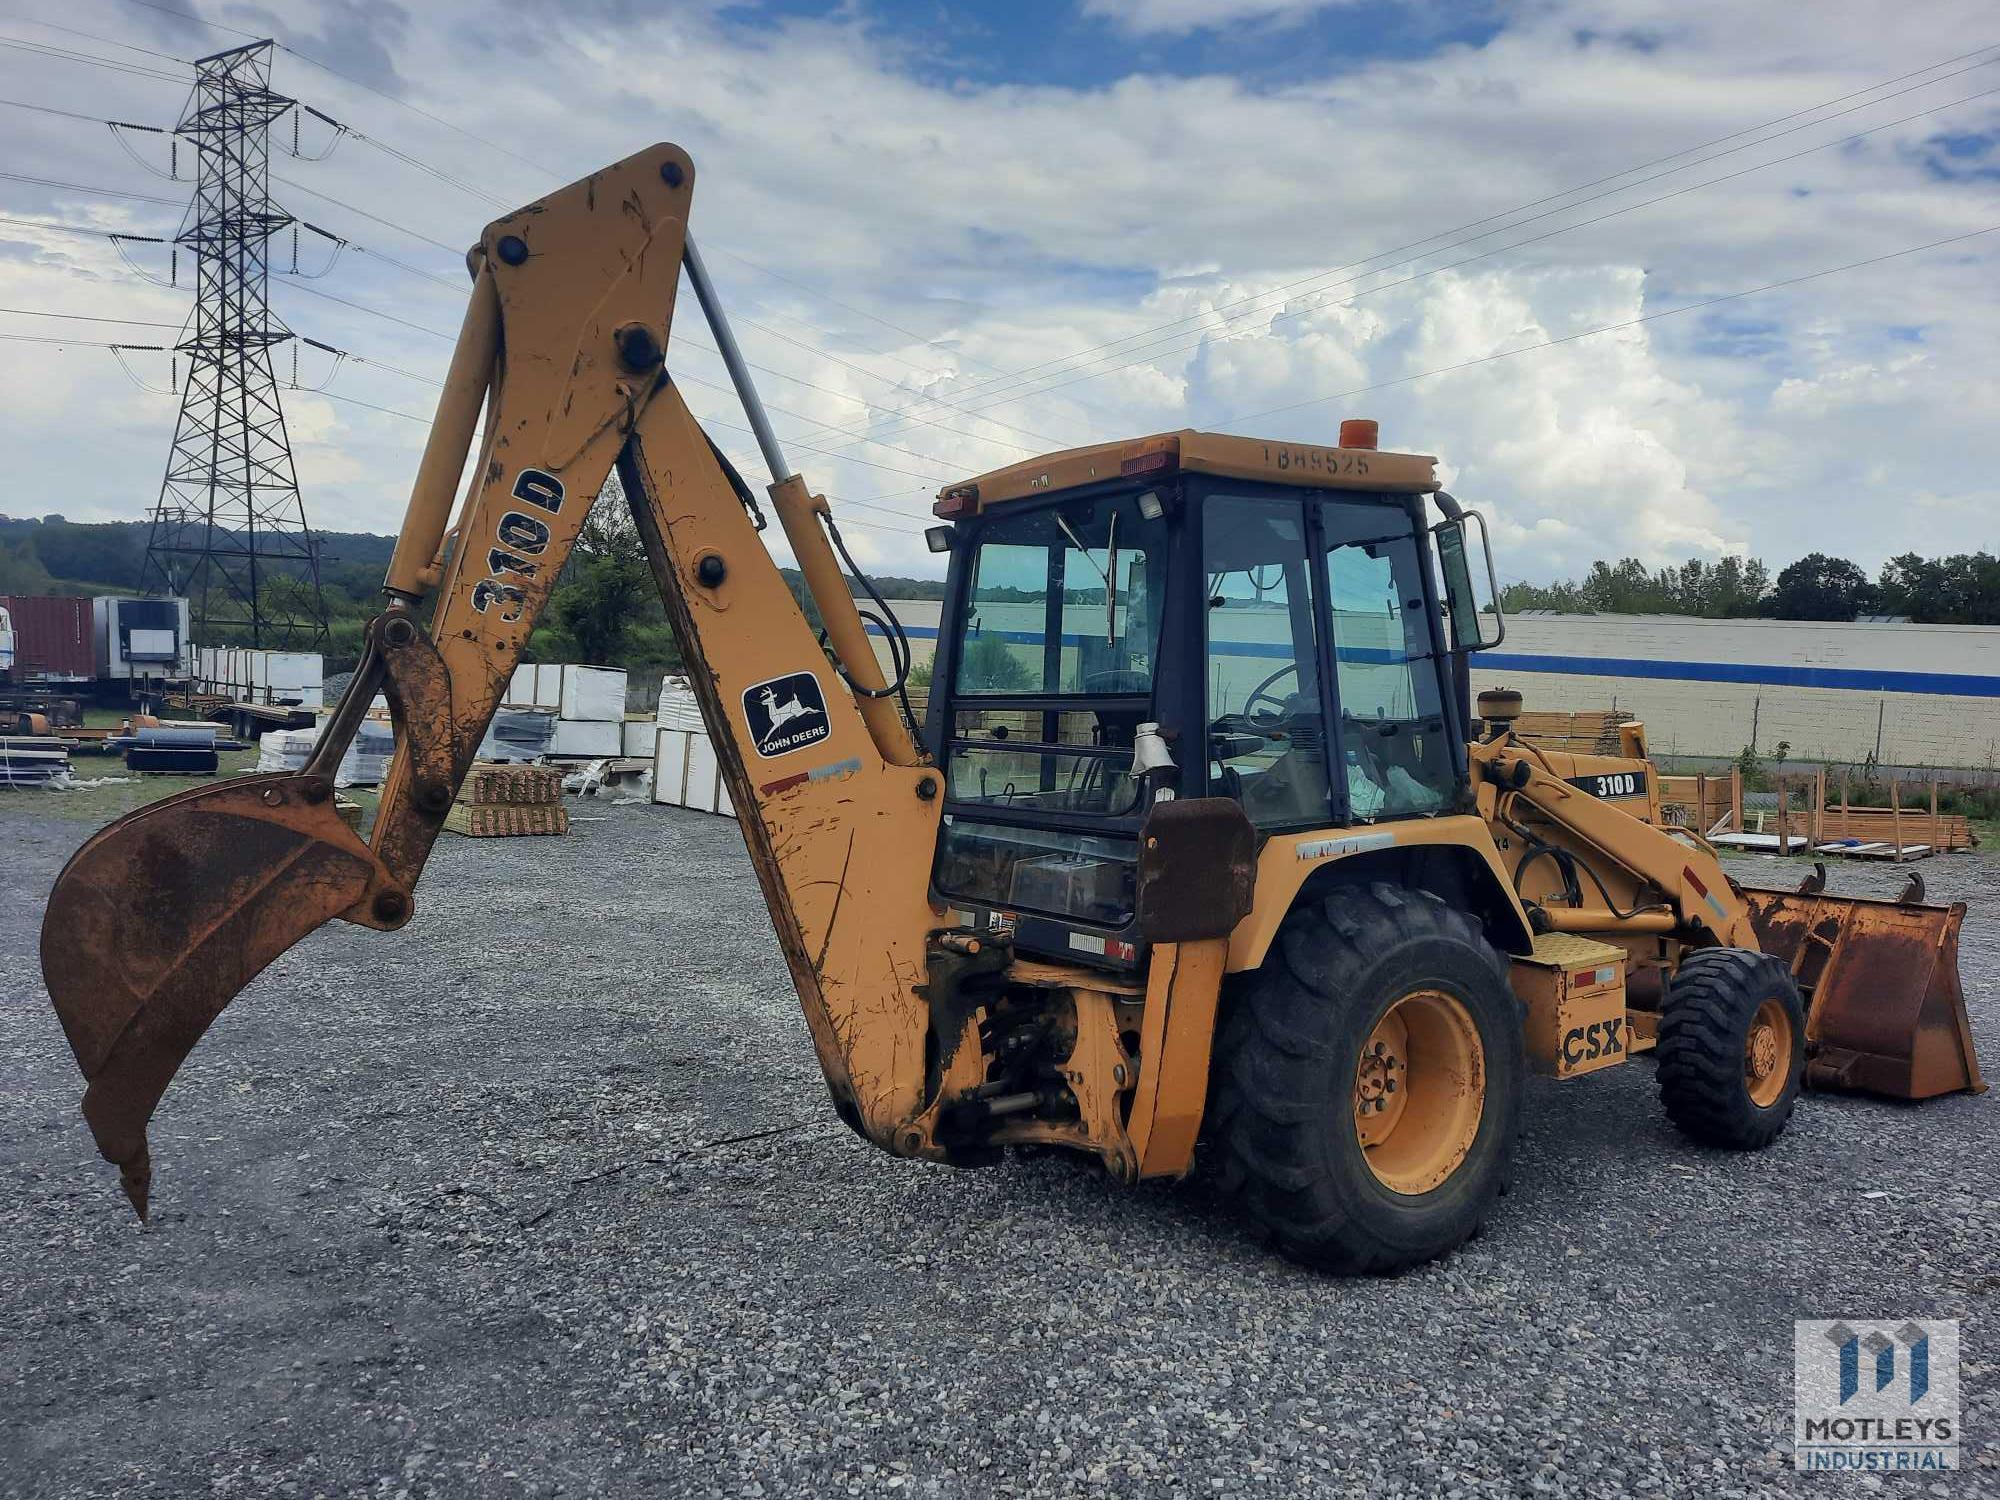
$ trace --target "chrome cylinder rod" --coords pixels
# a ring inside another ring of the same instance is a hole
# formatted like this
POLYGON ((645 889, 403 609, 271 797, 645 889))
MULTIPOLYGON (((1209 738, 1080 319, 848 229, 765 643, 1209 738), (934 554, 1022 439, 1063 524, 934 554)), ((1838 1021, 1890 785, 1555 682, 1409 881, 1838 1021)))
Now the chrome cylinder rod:
POLYGON ((691 233, 684 239, 683 264, 740 401, 748 417, 774 486, 793 477, 729 324, 720 299, 708 275, 691 233))

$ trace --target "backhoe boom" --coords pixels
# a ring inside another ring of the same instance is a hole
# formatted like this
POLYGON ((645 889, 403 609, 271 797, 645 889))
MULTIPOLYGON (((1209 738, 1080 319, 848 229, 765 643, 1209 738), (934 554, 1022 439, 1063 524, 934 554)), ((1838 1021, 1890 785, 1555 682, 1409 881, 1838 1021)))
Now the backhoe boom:
POLYGON ((685 229, 694 167, 677 147, 644 151, 489 226, 473 252, 474 290, 386 583, 390 606, 369 628, 365 657, 305 770, 186 793, 124 817, 87 842, 65 868, 44 917, 43 957, 51 994, 89 1084, 85 1116, 143 1216, 151 1171, 145 1127, 175 1069, 221 1010, 271 959, 332 918, 391 930, 408 922, 428 854, 587 515, 615 464, 679 641, 832 1092, 845 1118, 874 1140, 910 1155, 933 1151, 926 1084, 926 885, 942 790, 894 706, 839 568, 827 506, 784 466, 685 229), (709 441, 680 398, 665 365, 675 294, 685 264, 744 391, 772 467, 771 502, 825 621, 836 667, 820 647, 709 441), (399 745, 366 843, 334 815, 331 775, 377 692, 387 695, 399 745), (486 436, 459 517, 447 534, 452 495, 483 406, 486 436), (437 595, 427 631, 418 606, 437 595))

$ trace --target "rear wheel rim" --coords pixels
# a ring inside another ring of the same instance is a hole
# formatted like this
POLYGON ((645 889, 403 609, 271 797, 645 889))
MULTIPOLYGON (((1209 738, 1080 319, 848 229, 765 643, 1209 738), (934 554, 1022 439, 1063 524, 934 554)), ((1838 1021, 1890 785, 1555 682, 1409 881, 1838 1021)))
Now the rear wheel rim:
POLYGON ((1357 1063, 1353 1105, 1355 1129, 1367 1166, 1377 1181, 1393 1192, 1413 1197, 1433 1190, 1452 1176, 1472 1149, 1483 1113, 1485 1078, 1483 1045, 1469 1009, 1456 997, 1429 989, 1412 992, 1388 1006, 1364 1043, 1357 1063))
POLYGON ((1790 1016, 1780 999, 1772 998, 1762 1002, 1752 1019, 1745 1041, 1744 1072, 1746 1087, 1752 1102, 1761 1108, 1768 1108, 1778 1100, 1787 1085, 1793 1048, 1793 1030, 1790 1016))

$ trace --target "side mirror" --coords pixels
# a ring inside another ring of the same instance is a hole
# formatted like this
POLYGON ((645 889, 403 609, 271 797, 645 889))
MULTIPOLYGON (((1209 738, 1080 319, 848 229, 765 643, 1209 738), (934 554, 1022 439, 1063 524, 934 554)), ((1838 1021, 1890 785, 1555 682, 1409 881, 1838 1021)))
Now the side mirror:
POLYGON ((1499 645, 1505 637, 1505 625, 1499 602, 1499 593, 1484 516, 1475 511, 1464 511, 1432 528, 1445 590, 1445 611, 1450 621, 1453 650, 1476 651, 1499 645), (1476 547, 1479 563, 1475 568, 1473 554, 1476 547))

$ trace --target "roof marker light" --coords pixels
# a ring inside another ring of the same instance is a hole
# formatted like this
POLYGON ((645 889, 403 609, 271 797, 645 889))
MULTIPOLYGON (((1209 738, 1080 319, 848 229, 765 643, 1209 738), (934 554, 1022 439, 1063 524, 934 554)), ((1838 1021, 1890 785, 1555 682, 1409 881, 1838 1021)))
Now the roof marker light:
POLYGON ((942 489, 933 508, 933 514, 943 519, 953 519, 975 512, 978 499, 978 487, 976 483, 968 483, 942 489))
POLYGON ((1170 472, 1178 467, 1178 456, 1176 452, 1161 449, 1124 459, 1121 464, 1120 475, 1127 476, 1153 473, 1170 472))

